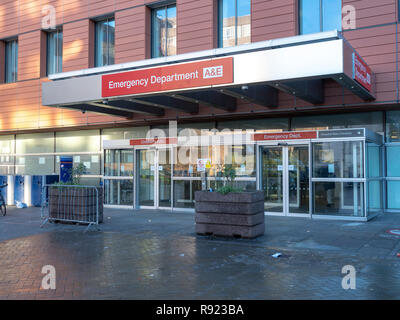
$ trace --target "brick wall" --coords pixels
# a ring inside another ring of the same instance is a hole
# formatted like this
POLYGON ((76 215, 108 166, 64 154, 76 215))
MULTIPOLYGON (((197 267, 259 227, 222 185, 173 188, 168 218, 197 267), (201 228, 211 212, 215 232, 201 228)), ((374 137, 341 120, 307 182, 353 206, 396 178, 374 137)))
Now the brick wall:
MULTIPOLYGON (((63 25, 64 45, 63 71, 71 71, 93 67, 94 29, 92 19, 106 15, 114 15, 116 20, 115 55, 115 63, 122 63, 150 58, 151 8, 157 2, 146 0, 1 0, 0 5, 0 132, 30 129, 93 125, 126 121, 125 119, 91 113, 84 113, 41 106, 41 84, 48 80, 45 76, 46 33, 41 30, 43 17, 42 8, 48 4, 55 8, 57 25, 63 25), (4 41, 12 37, 19 37, 18 83, 4 84, 4 41)), ((356 8, 357 18, 357 30, 347 31, 343 34, 359 52, 376 73, 377 87, 377 102, 383 104, 395 103, 399 99, 398 84, 398 35, 398 9, 396 0, 343 0, 343 5, 351 4, 356 8)), ((217 0, 177 0, 177 49, 179 54, 217 48, 217 0)), ((252 0, 251 34, 253 42, 298 35, 298 2, 294 0, 252 0)), ((333 81, 327 81, 325 85, 326 105, 357 104, 363 102, 333 81)), ((310 106, 309 104, 284 93, 280 93, 280 106, 275 110, 264 110, 269 112, 310 106)), ((202 107, 199 117, 212 114, 223 115, 224 111, 202 107)), ((263 110, 263 108, 245 103, 239 103, 239 111, 263 110)), ((168 110, 164 118, 188 117, 190 115, 168 110)), ((138 122, 151 119, 137 114, 133 119, 138 122)))

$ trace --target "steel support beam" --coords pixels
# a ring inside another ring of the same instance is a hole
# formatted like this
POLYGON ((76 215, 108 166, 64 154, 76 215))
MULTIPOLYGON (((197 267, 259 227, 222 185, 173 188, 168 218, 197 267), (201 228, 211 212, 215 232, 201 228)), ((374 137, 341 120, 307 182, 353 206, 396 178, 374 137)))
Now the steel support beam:
POLYGON ((60 108, 78 110, 84 112, 91 112, 100 114, 105 115, 109 115, 127 118, 127 119, 131 119, 133 117, 133 113, 119 110, 114 110, 96 105, 88 104, 80 104, 78 105, 61 105, 57 107, 60 108))
POLYGON ((270 86, 258 84, 259 85, 244 85, 240 87, 220 89, 220 92, 233 97, 248 101, 255 104, 266 107, 271 108, 278 106, 278 94, 277 90, 270 86))
POLYGON ((277 83, 276 87, 281 90, 288 93, 293 95, 303 100, 313 104, 320 104, 324 103, 324 84, 323 80, 319 79, 309 80, 294 81, 281 83, 277 83))
POLYGON ((196 103, 185 101, 169 96, 164 95, 162 96, 154 96, 148 97, 132 98, 131 100, 140 104, 148 105, 159 108, 172 109, 187 113, 198 113, 199 109, 199 105, 196 103))
POLYGON ((106 108, 131 112, 142 114, 149 115, 163 116, 165 113, 164 109, 148 105, 141 104, 127 100, 114 100, 110 101, 107 101, 107 103, 102 105, 106 108))
POLYGON ((190 92, 184 92, 170 95, 173 97, 187 101, 191 102, 198 103, 231 112, 235 111, 237 106, 236 98, 232 96, 226 95, 220 92, 207 90, 208 91, 190 92))

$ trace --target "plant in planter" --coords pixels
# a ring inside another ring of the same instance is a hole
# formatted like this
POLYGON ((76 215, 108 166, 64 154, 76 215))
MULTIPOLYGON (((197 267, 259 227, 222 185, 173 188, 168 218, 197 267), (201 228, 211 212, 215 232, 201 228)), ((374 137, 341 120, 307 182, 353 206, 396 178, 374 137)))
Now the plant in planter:
POLYGON ((216 192, 202 191, 195 192, 196 228, 196 234, 248 238, 254 238, 263 235, 265 230, 264 213, 264 195, 263 191, 254 191, 248 192, 235 187, 236 170, 230 165, 225 165, 222 174, 224 178, 224 185, 216 190, 216 192))
POLYGON ((58 221, 80 222, 84 223, 95 224, 103 222, 103 189, 99 187, 85 186, 81 184, 82 175, 85 174, 86 168, 83 164, 79 164, 78 166, 71 169, 71 179, 66 183, 62 183, 62 182, 51 185, 48 189, 48 200, 49 220, 58 221), (97 211, 98 213, 98 220, 97 217, 97 211))

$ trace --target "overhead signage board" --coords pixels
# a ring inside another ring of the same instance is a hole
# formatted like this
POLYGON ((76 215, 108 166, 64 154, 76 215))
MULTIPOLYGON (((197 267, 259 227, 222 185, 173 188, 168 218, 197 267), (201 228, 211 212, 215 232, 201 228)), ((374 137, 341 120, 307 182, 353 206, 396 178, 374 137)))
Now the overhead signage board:
POLYGON ((366 89, 370 93, 372 89, 372 73, 371 69, 362 59, 358 54, 354 52, 353 55, 353 79, 366 89))
POLYGON ((233 57, 224 58, 172 65, 112 74, 102 75, 102 98, 119 96, 175 90, 233 83, 233 57))
POLYGON ((255 142, 256 141, 269 141, 290 140, 296 140, 309 139, 313 139, 317 138, 317 132, 315 131, 308 131, 304 132, 292 132, 270 133, 265 133, 255 134, 253 138, 255 142))
POLYGON ((317 136, 321 139, 326 138, 348 138, 363 137, 365 136, 364 131, 363 129, 351 129, 347 130, 337 130, 319 131, 317 136))

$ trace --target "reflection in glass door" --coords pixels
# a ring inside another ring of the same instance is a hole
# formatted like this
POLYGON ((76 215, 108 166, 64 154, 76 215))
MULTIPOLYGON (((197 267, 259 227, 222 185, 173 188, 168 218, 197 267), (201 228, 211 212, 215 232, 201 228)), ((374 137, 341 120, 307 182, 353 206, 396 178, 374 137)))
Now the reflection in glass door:
POLYGON ((310 215, 310 193, 309 150, 308 145, 294 145, 292 146, 262 146, 260 154, 262 158, 261 163, 261 169, 262 189, 265 194, 265 211, 271 213, 279 213, 283 215, 310 215))
POLYGON ((262 147, 262 189, 264 190, 265 198, 265 212, 283 212, 283 151, 282 147, 262 147))
POLYGON ((137 194, 138 198, 138 206, 153 207, 155 206, 155 150, 138 150, 138 156, 137 154, 138 164, 138 190, 137 194))
POLYGON ((158 177, 158 207, 168 208, 171 207, 171 171, 170 150, 168 149, 162 149, 157 151, 158 177))
POLYGON ((310 214, 310 204, 309 197, 310 193, 309 172, 309 150, 308 146, 290 146, 288 149, 288 176, 289 180, 288 184, 289 206, 289 213, 294 214, 310 214))

